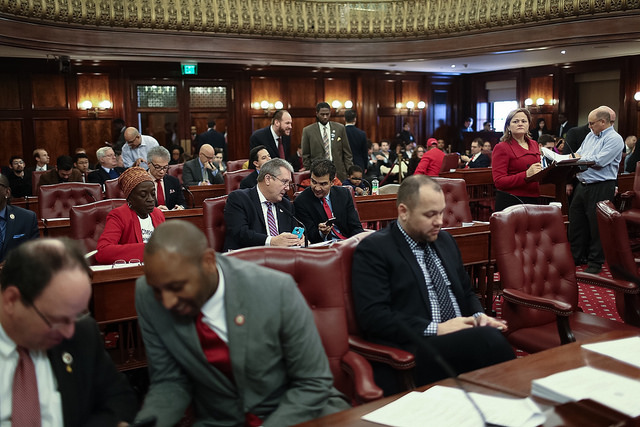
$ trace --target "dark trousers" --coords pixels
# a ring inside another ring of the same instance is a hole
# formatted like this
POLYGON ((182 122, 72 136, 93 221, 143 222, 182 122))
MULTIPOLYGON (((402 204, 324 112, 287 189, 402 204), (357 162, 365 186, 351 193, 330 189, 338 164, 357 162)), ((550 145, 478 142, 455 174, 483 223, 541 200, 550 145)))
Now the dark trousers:
POLYGON ((603 200, 612 200, 615 192, 615 180, 609 180, 586 185, 579 183, 574 190, 573 197, 569 210, 569 238, 573 257, 577 262, 586 257, 589 266, 594 266, 601 267, 605 260, 599 234, 596 213, 596 203, 603 200))

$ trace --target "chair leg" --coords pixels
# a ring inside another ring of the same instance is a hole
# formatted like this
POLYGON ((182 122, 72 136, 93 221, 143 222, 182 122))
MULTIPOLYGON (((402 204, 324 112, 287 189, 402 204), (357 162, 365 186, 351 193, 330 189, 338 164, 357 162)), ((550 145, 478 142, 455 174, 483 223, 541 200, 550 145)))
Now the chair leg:
POLYGON ((569 316, 561 316, 557 315, 556 317, 558 330, 562 345, 577 341, 571 329, 569 322, 569 316))

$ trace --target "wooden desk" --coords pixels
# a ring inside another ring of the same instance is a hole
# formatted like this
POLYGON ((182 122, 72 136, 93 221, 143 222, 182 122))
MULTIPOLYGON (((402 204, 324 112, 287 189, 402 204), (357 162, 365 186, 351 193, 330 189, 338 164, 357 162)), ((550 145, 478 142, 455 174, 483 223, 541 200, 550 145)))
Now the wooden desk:
POLYGON ((193 186, 189 186, 189 191, 193 196, 194 203, 193 208, 201 208, 203 205, 203 201, 207 198, 218 197, 226 194, 225 184, 211 184, 213 185, 193 186))
POLYGON ((397 209, 396 204, 397 194, 390 194, 388 195, 381 195, 359 196, 355 198, 355 206, 360 218, 360 222, 376 222, 376 229, 382 228, 386 222, 393 220, 397 218, 397 209))
MULTIPOLYGON (((586 364, 640 380, 640 369, 580 348, 581 343, 574 343, 549 350, 461 375, 459 379, 467 391, 472 391, 501 396, 526 397, 530 395, 531 381, 557 372, 582 366, 586 364)), ((377 424, 362 420, 362 416, 393 401, 407 393, 405 392, 394 396, 382 399, 344 411, 298 425, 306 427, 373 427, 377 424)), ((556 403, 533 398, 547 416, 546 426, 584 426, 584 420, 577 421, 573 415, 565 416, 558 413, 559 407, 556 403)), ((635 335, 628 332, 612 332, 586 342, 606 341, 635 335)), ((416 389, 421 392, 435 385, 458 387, 452 378, 416 389)))

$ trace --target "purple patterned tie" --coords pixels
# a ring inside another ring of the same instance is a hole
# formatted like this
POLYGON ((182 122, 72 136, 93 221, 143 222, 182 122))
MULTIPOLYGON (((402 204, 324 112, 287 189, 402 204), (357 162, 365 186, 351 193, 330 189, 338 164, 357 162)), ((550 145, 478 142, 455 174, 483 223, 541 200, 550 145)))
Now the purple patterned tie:
POLYGON ((267 207, 267 218, 269 233, 270 236, 275 237, 273 236, 278 236, 278 231, 275 218, 273 212, 271 208, 273 204, 272 202, 267 201, 263 203, 265 203, 267 207))

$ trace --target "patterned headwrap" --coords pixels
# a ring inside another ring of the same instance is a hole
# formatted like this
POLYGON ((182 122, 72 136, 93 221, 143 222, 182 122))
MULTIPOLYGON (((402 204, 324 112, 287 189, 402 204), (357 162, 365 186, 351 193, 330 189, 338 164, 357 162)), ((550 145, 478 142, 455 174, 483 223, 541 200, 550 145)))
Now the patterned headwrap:
POLYGON ((119 185, 124 194, 124 198, 128 198, 132 190, 139 184, 146 181, 153 182, 152 176, 144 169, 140 167, 132 167, 127 169, 122 173, 118 179, 119 185))

